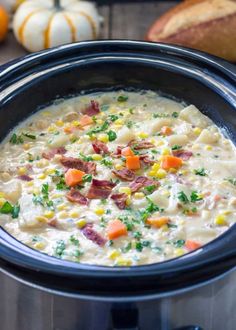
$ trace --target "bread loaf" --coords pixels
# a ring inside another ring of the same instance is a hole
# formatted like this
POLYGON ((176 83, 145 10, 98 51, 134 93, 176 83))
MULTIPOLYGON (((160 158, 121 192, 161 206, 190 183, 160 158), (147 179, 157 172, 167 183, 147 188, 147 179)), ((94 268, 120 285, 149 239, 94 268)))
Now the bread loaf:
POLYGON ((146 38, 150 41, 153 41, 176 44, 204 51, 223 58, 230 61, 236 62, 236 0, 186 0, 174 7, 158 19, 151 27, 146 38))

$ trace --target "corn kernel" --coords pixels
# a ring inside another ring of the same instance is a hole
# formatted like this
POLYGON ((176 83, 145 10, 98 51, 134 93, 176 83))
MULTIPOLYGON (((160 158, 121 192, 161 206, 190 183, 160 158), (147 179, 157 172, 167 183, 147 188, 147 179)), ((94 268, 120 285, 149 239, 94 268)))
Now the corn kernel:
POLYGON ((57 120, 55 124, 57 125, 55 126, 62 127, 64 124, 65 123, 61 120, 57 120))
POLYGON ((156 173, 156 172, 152 170, 153 171, 149 171, 148 174, 150 176, 154 177, 156 173))
POLYGON ((117 119, 115 122, 115 124, 120 125, 124 125, 124 121, 121 119, 117 119))
MULTIPOLYGON (((96 136, 92 134, 89 136, 89 138, 92 142, 93 141, 96 139, 96 136)), ((80 141, 80 143, 81 143, 81 142, 80 141)))
POLYGON ((72 124, 75 128, 76 127, 80 126, 80 122, 76 120, 74 120, 73 122, 72 120, 72 124))
POLYGON ((129 196, 126 200, 126 206, 130 206, 131 202, 131 198, 129 196))
POLYGON ((115 123, 114 128, 119 129, 123 127, 124 126, 120 124, 116 124, 115 123))
POLYGON ((155 145, 156 144, 156 140, 153 138, 151 138, 150 142, 155 145))
POLYGON ((131 194, 132 193, 130 188, 128 187, 120 187, 119 189, 119 193, 124 193, 130 196, 131 194))
POLYGON ((188 170, 181 170, 180 169, 179 174, 183 175, 187 175, 188 174, 188 170))
POLYGON ((92 157, 93 160, 98 161, 102 160, 103 156, 102 158, 102 155, 98 154, 93 154, 92 157))
POLYGON ((23 149, 25 150, 29 150, 30 148, 30 144, 26 143, 23 145, 23 149))
POLYGON ((27 168, 25 167, 20 167, 18 170, 18 174, 21 175, 23 175, 27 173, 27 168))
POLYGON ((156 142, 156 146, 161 146, 165 143, 161 140, 157 141, 156 142))
POLYGON ((58 213, 58 218, 63 219, 64 219, 68 217, 68 213, 64 211, 62 211, 58 213))
POLYGON ((124 166, 121 164, 117 164, 114 166, 116 170, 121 170, 124 166))
POLYGON ((70 217, 74 218, 78 218, 79 216, 79 212, 75 210, 73 212, 72 210, 69 214, 70 217))
POLYGON ((164 147, 162 150, 161 154, 164 155, 170 155, 170 151, 169 148, 164 147))
POLYGON ((98 136, 98 140, 102 142, 107 143, 109 140, 108 136, 105 134, 101 134, 98 136))
POLYGON ((165 232, 169 231, 169 227, 165 224, 166 225, 162 225, 160 229, 161 232, 165 232))
POLYGON ((200 135, 200 134, 202 131, 202 129, 198 127, 195 127, 193 130, 193 131, 196 135, 200 135))
POLYGON ((80 219, 76 222, 76 226, 79 228, 83 228, 86 224, 86 220, 84 219, 80 219))
POLYGON ((132 265, 132 261, 130 259, 126 259, 122 257, 118 257, 116 261, 116 264, 119 266, 130 266, 132 265))
POLYGON ((158 163, 154 163, 152 167, 152 170, 156 171, 160 168, 160 164, 158 163))
POLYGON ((167 173, 164 169, 161 169, 157 170, 157 171, 155 175, 155 177, 159 178, 157 179, 162 179, 166 177, 167 173))
POLYGON ((162 192, 161 190, 161 195, 168 197, 170 196, 170 192, 167 190, 163 190, 162 192))
POLYGON ((113 260, 120 256, 121 252, 120 254, 120 251, 116 250, 113 250, 109 255, 108 257, 110 257, 108 258, 113 260))
POLYGON ((40 192, 39 188, 35 187, 33 190, 33 194, 35 194, 36 195, 40 193, 40 192))
POLYGON ((56 127, 52 125, 50 125, 47 130, 48 132, 52 133, 56 131, 56 127))
POLYGON ((215 219, 215 224, 221 226, 223 226, 227 224, 226 222, 226 218, 225 215, 221 214, 223 215, 218 215, 215 219))
POLYGON ((45 111, 41 114, 44 116, 49 116, 50 114, 50 112, 46 111, 45 111))
POLYGON ((140 138, 143 139, 144 139, 148 137, 149 135, 149 134, 145 132, 141 132, 136 135, 140 138))
POLYGON ((180 248, 178 248, 174 250, 174 255, 177 257, 181 256, 185 253, 184 249, 180 248))
POLYGON ((2 198, 0 198, 0 207, 2 207, 6 201, 6 199, 2 198))
POLYGON ((97 119, 97 124, 99 125, 101 125, 105 122, 101 119, 97 119))
POLYGON ((144 193, 140 192, 136 192, 134 195, 135 200, 136 199, 140 199, 144 198, 145 194, 144 196, 144 193))
POLYGON ((64 204, 59 204, 61 205, 57 205, 57 209, 60 211, 65 210, 66 209, 66 205, 64 204))
POLYGON ((30 182, 26 182, 26 184, 29 188, 30 187, 34 185, 33 181, 28 181, 30 182))
POLYGON ((208 145, 207 146, 206 145, 204 149, 209 151, 212 150, 212 146, 208 145))
POLYGON ((45 179, 46 178, 46 174, 44 173, 40 173, 42 174, 38 175, 38 179, 45 179))
POLYGON ((43 223, 47 223, 47 218, 43 216, 36 216, 35 218, 38 222, 43 223))
POLYGON ((36 242, 34 245, 34 247, 39 250, 40 250, 44 249, 46 244, 44 243, 46 242, 36 242))
POLYGON ((53 218, 55 214, 53 211, 48 211, 44 213, 44 216, 49 219, 53 218))
POLYGON ((105 211, 103 210, 105 209, 100 208, 98 210, 97 208, 94 212, 98 215, 103 215, 105 211))
POLYGON ((55 173, 55 169, 51 168, 47 168, 49 169, 46 169, 45 173, 50 175, 55 173))
POLYGON ((174 168, 170 168, 169 171, 171 173, 176 173, 177 171, 178 170, 174 168))
POLYGON ((0 192, 0 198, 4 198, 5 197, 5 193, 4 192, 0 192))
POLYGON ((232 213, 232 211, 228 210, 226 210, 221 213, 224 215, 228 215, 232 213))
POLYGON ((53 199, 56 199, 64 196, 63 195, 62 193, 55 193, 51 195, 52 200, 53 199))

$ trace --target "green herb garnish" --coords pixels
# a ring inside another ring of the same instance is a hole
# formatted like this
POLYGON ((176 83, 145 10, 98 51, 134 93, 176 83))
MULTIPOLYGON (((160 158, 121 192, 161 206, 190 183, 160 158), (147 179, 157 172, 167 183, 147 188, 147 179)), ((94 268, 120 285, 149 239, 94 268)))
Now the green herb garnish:
POLYGON ((91 182, 92 180, 92 175, 90 174, 85 174, 82 179, 82 180, 84 183, 87 182, 91 182))
POLYGON ((9 142, 12 144, 23 144, 24 142, 24 141, 21 135, 19 135, 19 136, 14 133, 11 137, 9 142))
POLYGON ((118 95, 117 101, 120 102, 126 102, 128 100, 128 96, 126 95, 120 95, 119 97, 118 95))
POLYGON ((202 176, 206 176, 207 174, 204 168, 199 168, 201 169, 195 169, 194 172, 196 175, 202 176))
POLYGON ((178 145, 173 145, 171 149, 174 150, 181 150, 182 148, 182 146, 178 145))
POLYGON ((117 136, 116 132, 115 132, 111 130, 107 132, 108 138, 111 143, 113 141, 116 140, 117 136))

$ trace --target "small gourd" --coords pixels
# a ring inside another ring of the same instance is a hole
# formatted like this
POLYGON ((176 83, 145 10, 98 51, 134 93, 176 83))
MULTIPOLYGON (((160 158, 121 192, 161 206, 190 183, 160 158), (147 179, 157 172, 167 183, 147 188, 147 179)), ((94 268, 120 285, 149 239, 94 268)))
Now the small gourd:
POLYGON ((18 8, 13 19, 13 27, 14 33, 18 41, 28 50, 32 52, 60 45, 78 41, 95 39, 98 37, 101 19, 94 4, 88 1, 68 0, 32 0, 23 2, 18 8))
POLYGON ((7 35, 9 19, 8 20, 8 15, 4 7, 0 6, 0 42, 5 39, 6 35, 7 35))

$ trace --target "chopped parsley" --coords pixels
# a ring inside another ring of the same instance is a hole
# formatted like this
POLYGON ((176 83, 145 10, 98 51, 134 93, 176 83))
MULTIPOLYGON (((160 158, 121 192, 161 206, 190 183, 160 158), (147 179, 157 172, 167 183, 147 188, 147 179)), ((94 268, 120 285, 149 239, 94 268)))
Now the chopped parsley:
POLYGON ((113 141, 116 140, 117 136, 116 132, 115 132, 111 130, 107 132, 108 138, 111 143, 113 141))
POLYGON ((206 176, 207 174, 204 168, 199 168, 201 169, 195 169, 194 172, 196 175, 202 176, 206 176))
POLYGON ((133 233, 133 237, 137 239, 139 239, 143 236, 142 235, 139 231, 137 231, 133 233))
POLYGON ((148 193, 152 193, 156 188, 156 186, 154 185, 148 185, 150 186, 146 186, 145 189, 148 193))
POLYGON ((175 247, 179 248, 184 246, 185 244, 185 240, 181 239, 174 241, 173 244, 175 247))
POLYGON ((108 119, 112 121, 113 122, 117 120, 118 118, 119 120, 119 116, 117 115, 112 114, 108 116, 108 119))
POLYGON ((179 200, 180 201, 184 204, 190 203, 189 202, 189 200, 186 194, 182 191, 179 191, 177 196, 179 200))
POLYGON ((91 161, 94 159, 90 156, 87 156, 82 153, 79 153, 80 158, 84 161, 91 161))
POLYGON ((126 226, 128 231, 132 231, 134 227, 134 225, 131 219, 128 218, 130 217, 123 215, 119 216, 118 219, 122 221, 126 226))
POLYGON ((164 113, 155 113, 151 116, 153 116, 153 118, 164 118, 169 117, 169 115, 164 113))
POLYGON ((235 187, 236 185, 236 178, 226 178, 225 180, 234 185, 235 187))
POLYGON ((58 242, 57 240, 57 244, 55 248, 55 255, 59 257, 63 257, 62 256, 64 253, 66 246, 64 241, 63 240, 59 240, 58 242))
POLYGON ((122 247, 121 250, 123 253, 126 253, 130 251, 132 247, 132 243, 130 241, 126 246, 122 247))
POLYGON ((92 180, 92 175, 90 174, 85 174, 82 179, 82 180, 84 183, 87 182, 91 182, 92 180))
POLYGON ((203 199, 196 191, 192 191, 191 196, 190 195, 191 202, 194 202, 192 203, 199 201, 203 199))
POLYGON ((47 206, 47 207, 52 209, 54 208, 53 201, 49 200, 49 185, 50 184, 46 183, 42 185, 41 191, 41 195, 42 196, 33 194, 33 199, 32 199, 34 204, 39 204, 45 207, 47 206))
POLYGON ((182 148, 182 146, 178 145, 173 145, 171 149, 174 150, 181 150, 182 148))
POLYGON ((30 139, 35 140, 36 140, 36 136, 28 133, 23 133, 22 135, 30 139))
POLYGON ((133 108, 129 108, 129 112, 130 114, 134 114, 134 109, 133 108))
POLYGON ((172 115, 173 116, 171 117, 178 118, 179 115, 178 112, 173 112, 172 115))
POLYGON ((11 137, 9 142, 12 144, 23 144, 24 142, 24 141, 21 135, 17 135, 14 133, 11 137))
POLYGON ((109 108, 109 105, 101 105, 101 110, 102 112, 106 112, 109 108))
POLYGON ((120 102, 126 102, 128 100, 128 96, 126 95, 120 95, 119 97, 118 95, 117 101, 120 102))
POLYGON ((109 168, 111 168, 113 164, 112 160, 107 158, 104 158, 101 162, 101 164, 107 166, 109 168))
POLYGON ((76 246, 79 246, 80 244, 78 239, 73 235, 71 235, 69 239, 72 244, 76 246))
POLYGON ((3 214, 9 214, 11 215, 13 219, 18 218, 20 210, 20 206, 18 204, 14 205, 14 206, 9 203, 7 200, 0 209, 0 213, 3 214))

